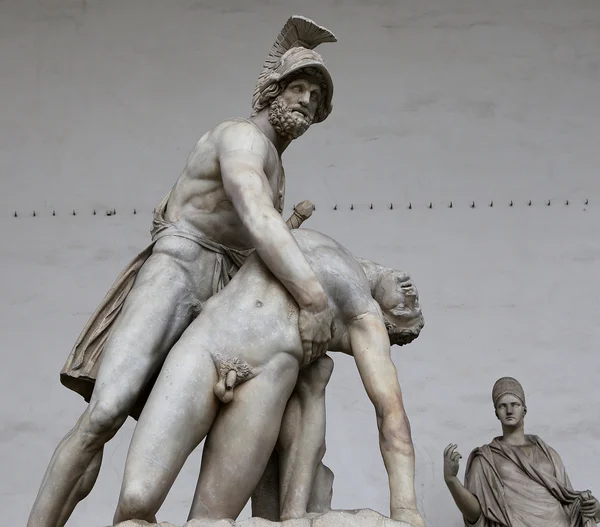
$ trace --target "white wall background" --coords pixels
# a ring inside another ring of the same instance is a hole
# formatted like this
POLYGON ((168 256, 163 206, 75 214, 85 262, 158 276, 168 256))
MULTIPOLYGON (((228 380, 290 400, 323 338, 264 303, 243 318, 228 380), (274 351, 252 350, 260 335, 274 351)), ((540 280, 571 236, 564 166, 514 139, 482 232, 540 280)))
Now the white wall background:
MULTIPOLYGON (((248 114, 253 87, 265 54, 288 15, 303 14, 332 29, 340 41, 320 48, 336 81, 333 114, 284 154, 288 177, 288 211, 294 202, 310 198, 318 208, 308 225, 332 235, 357 254, 410 271, 420 291, 427 325, 418 341, 394 352, 417 447, 419 505, 431 527, 460 527, 461 519, 442 480, 441 453, 448 442, 457 442, 464 456, 499 432, 490 401, 491 384, 501 375, 513 375, 523 381, 528 399, 527 430, 540 435, 561 453, 576 487, 600 492, 600 427, 598 416, 600 362, 598 358, 600 185, 597 174, 600 163, 600 3, 589 0, 523 0, 319 1, 281 1, 3 0, 0 4, 0 209, 5 227, 0 252, 0 319, 4 364, 0 372, 0 505, 6 525, 24 525, 51 452, 85 406, 83 400, 60 385, 57 375, 82 326, 124 265, 147 242, 151 211, 176 179, 194 142, 206 129, 225 117, 248 114), (106 218, 103 210, 115 207, 118 215, 106 218)), ((328 464, 335 472, 334 507, 388 510, 387 477, 379 453, 373 412, 350 359, 338 356, 328 395, 328 464)), ((108 446, 100 478, 92 494, 78 508, 69 525, 108 524, 113 514, 132 425, 130 421, 108 446)), ((188 463, 161 512, 160 519, 184 522, 200 464, 197 453, 188 463)))

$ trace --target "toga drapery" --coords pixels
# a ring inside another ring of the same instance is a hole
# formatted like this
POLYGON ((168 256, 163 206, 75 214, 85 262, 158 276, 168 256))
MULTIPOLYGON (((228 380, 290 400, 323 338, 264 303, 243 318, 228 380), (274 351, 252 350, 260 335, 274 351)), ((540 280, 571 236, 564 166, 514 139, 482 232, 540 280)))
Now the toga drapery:
POLYGON ((584 492, 574 491, 559 454, 537 436, 528 434, 527 438, 534 447, 529 450, 530 456, 521 448, 509 445, 496 438, 489 444, 473 450, 467 462, 465 477, 465 486, 478 500, 483 513, 474 525, 465 520, 465 527, 592 527, 597 522, 582 517, 580 510, 581 501, 585 496, 584 492))

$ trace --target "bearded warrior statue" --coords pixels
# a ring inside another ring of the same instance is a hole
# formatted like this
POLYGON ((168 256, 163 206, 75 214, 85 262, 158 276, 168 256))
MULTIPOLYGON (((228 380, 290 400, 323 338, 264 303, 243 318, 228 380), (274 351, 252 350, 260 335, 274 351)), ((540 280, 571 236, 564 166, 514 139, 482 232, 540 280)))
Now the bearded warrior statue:
POLYGON ((274 43, 263 66, 256 84, 252 101, 252 116, 256 115, 265 108, 269 107, 269 120, 279 134, 290 140, 298 137, 304 133, 311 124, 323 122, 332 111, 333 81, 321 55, 314 50, 319 44, 338 41, 333 33, 327 29, 302 16, 291 16, 284 26, 274 43), (281 94, 285 87, 296 78, 307 75, 317 80, 321 90, 321 95, 315 115, 307 119, 298 118, 292 113, 287 111, 287 106, 281 94))
MULTIPOLYGON (((299 306, 298 328, 307 356, 320 352, 330 340, 333 315, 327 295, 289 229, 299 227, 303 215, 293 215, 288 225, 282 216, 285 190, 285 176, 281 157, 284 150, 315 122, 322 122, 331 112, 333 84, 321 57, 313 49, 322 42, 336 42, 334 35, 305 17, 290 17, 278 36, 261 71, 252 102, 252 116, 224 120, 206 131, 195 143, 185 167, 154 213, 149 244, 128 263, 84 326, 60 374, 61 383, 83 396, 88 405, 55 449, 28 519, 27 527, 63 527, 80 501, 92 491, 102 464, 104 445, 111 440, 129 416, 138 419, 164 362, 173 347, 200 314, 211 297, 228 286, 248 256, 255 251, 299 306)), ((145 494, 143 502, 128 496, 119 505, 116 518, 161 506, 145 494)))

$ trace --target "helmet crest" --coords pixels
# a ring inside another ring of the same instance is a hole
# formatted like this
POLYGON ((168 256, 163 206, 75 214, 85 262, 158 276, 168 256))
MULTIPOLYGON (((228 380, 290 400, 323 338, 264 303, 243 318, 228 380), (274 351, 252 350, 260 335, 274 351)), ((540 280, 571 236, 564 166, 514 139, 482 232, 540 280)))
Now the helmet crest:
POLYGON ((313 50, 321 43, 338 41, 332 32, 303 16, 293 16, 288 19, 271 48, 258 78, 253 96, 252 104, 253 116, 270 104, 273 97, 273 84, 277 84, 293 73, 306 68, 311 68, 316 70, 322 75, 327 86, 324 101, 316 115, 314 122, 322 122, 332 110, 333 82, 321 56, 313 50))

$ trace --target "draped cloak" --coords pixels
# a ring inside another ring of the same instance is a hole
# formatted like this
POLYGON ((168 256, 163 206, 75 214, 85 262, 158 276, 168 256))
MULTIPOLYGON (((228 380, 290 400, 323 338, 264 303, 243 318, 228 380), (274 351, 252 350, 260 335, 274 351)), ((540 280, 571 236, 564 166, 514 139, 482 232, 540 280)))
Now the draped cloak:
MULTIPOLYGON (((89 403, 93 391, 103 351, 111 329, 116 320, 141 268, 152 253, 155 244, 162 236, 179 236, 193 241, 209 251, 216 253, 217 260, 213 277, 212 293, 215 294, 225 286, 239 269, 246 258, 254 249, 243 251, 229 248, 210 239, 199 232, 185 229, 176 223, 170 222, 165 218, 167 206, 171 192, 169 192, 155 210, 151 229, 152 241, 138 254, 131 261, 113 284, 83 329, 69 355, 60 373, 60 380, 63 385, 79 394, 89 403)), ((134 420, 138 418, 158 375, 158 371, 142 390, 130 413, 134 420)), ((275 208, 281 213, 283 209, 285 186, 285 174, 282 168, 275 208)))
POLYGON ((496 438, 489 444, 473 450, 467 462, 465 476, 465 487, 478 499, 482 512, 477 522, 472 524, 465 519, 465 527, 593 527, 596 521, 582 517, 580 510, 581 503, 588 491, 574 491, 559 454, 536 435, 527 435, 527 439, 535 445, 531 459, 521 448, 506 444, 496 438), (510 469, 503 471, 503 466, 510 469))

